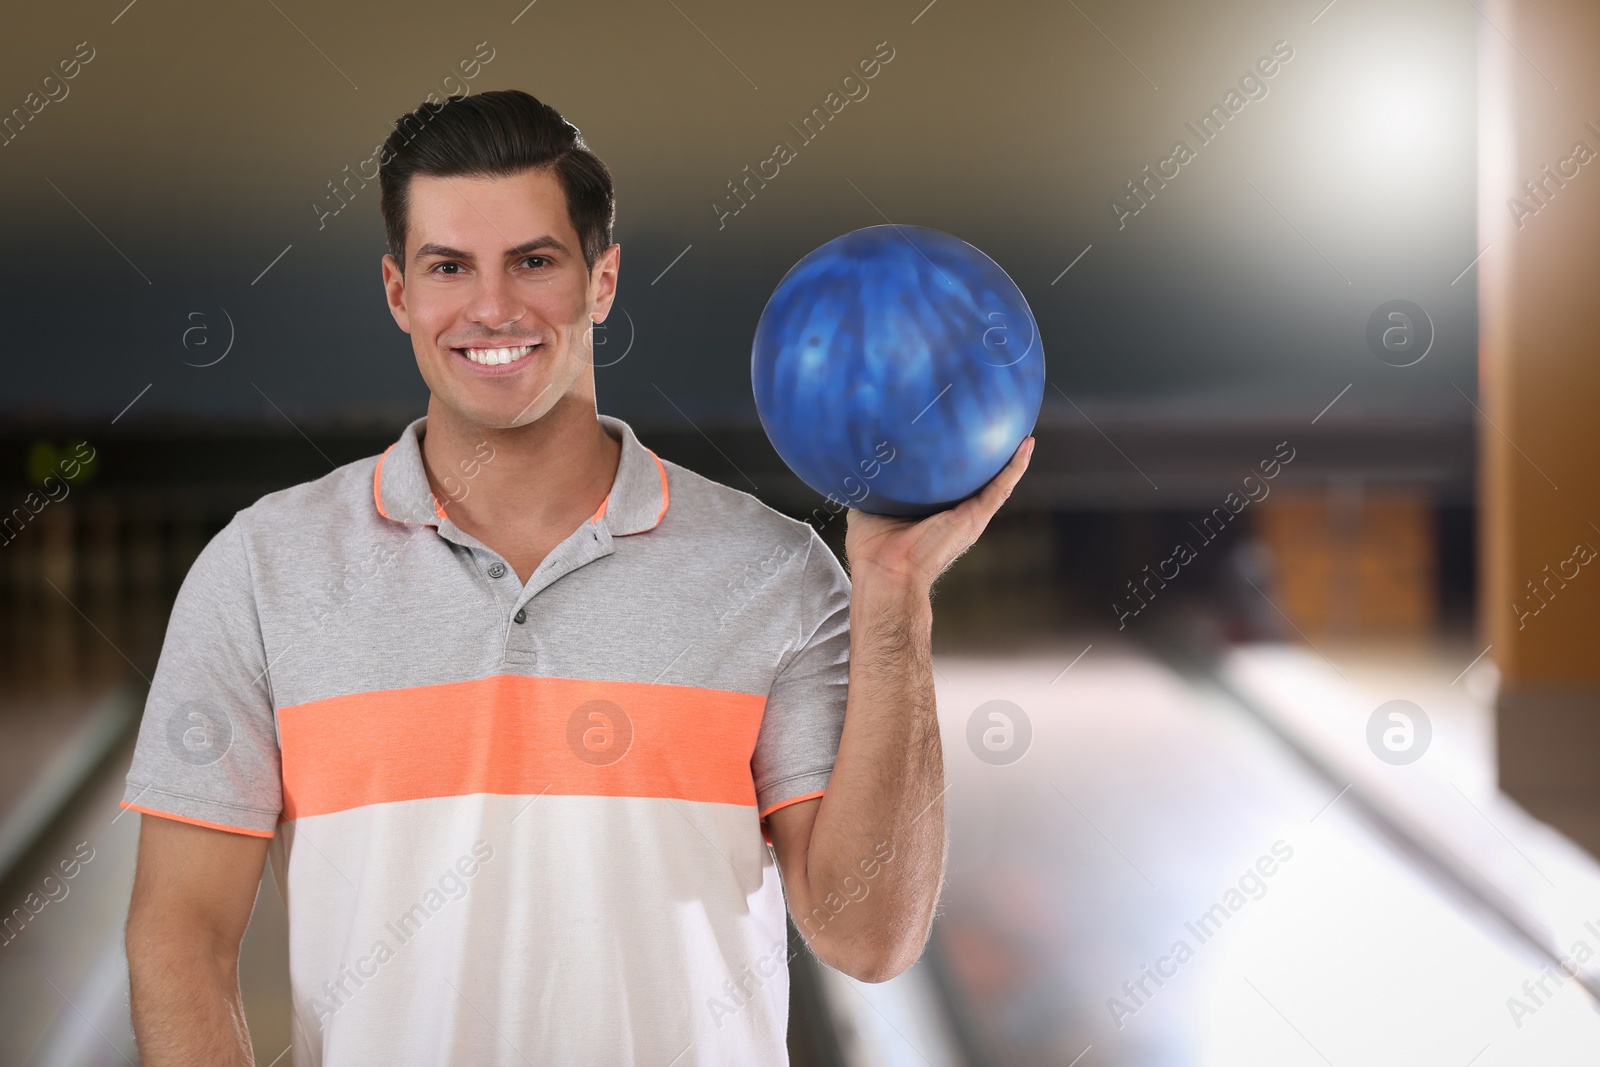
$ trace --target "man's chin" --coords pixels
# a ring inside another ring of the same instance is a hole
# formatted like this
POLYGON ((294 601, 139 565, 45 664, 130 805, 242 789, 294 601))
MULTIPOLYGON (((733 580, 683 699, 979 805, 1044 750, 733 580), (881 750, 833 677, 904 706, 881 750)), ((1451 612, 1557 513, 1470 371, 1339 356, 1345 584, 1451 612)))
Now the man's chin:
POLYGON ((547 384, 516 407, 503 396, 486 401, 480 398, 442 395, 435 390, 429 405, 430 422, 449 421, 452 425, 483 431, 504 431, 531 425, 550 413, 559 399, 552 385, 547 384))

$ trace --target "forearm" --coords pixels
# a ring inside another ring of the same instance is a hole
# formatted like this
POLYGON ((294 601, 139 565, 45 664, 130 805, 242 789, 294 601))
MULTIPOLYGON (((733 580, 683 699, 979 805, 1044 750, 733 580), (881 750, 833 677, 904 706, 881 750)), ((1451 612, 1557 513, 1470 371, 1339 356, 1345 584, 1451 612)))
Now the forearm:
POLYGON ((245 1019, 234 958, 219 954, 179 932, 157 930, 130 920, 127 940, 130 980, 130 1002, 136 1039, 144 1067, 252 1067, 254 1060, 245 1019))
POLYGON ((931 666, 931 608, 927 591, 900 583, 858 581, 852 593, 850 674, 846 717, 835 766, 810 836, 799 928, 823 958, 861 976, 885 977, 903 970, 921 953, 930 927, 944 867, 943 767, 931 666))

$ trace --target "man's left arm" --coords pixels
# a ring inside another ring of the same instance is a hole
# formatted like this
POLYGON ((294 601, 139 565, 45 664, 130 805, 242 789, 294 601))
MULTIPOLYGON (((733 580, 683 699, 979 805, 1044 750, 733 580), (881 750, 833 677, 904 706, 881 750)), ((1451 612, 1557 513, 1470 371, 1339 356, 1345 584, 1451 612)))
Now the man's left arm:
POLYGON ((920 956, 930 931, 945 863, 944 776, 931 663, 931 588, 938 576, 975 541, 1022 476, 1034 447, 1029 437, 1003 471, 980 492, 957 507, 921 520, 894 519, 851 510, 845 547, 851 574, 849 685, 844 726, 825 796, 775 810, 766 818, 795 924, 820 959, 861 981, 880 982, 900 974, 920 956))

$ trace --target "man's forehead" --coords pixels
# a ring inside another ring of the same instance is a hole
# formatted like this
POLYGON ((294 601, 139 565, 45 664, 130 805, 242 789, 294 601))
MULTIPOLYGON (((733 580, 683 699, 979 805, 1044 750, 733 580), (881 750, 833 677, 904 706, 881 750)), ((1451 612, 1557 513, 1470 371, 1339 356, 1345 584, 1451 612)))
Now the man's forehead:
POLYGON ((412 236, 420 242, 448 239, 455 243, 470 236, 511 247, 534 234, 550 234, 569 245, 575 237, 567 215, 564 191, 555 175, 546 170, 531 170, 503 176, 416 176, 412 180, 408 198, 412 236))

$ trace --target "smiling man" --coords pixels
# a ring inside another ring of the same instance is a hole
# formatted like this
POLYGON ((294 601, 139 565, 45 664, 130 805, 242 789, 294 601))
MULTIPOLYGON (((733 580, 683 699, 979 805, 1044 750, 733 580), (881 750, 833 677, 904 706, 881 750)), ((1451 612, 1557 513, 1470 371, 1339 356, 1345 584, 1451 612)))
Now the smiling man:
POLYGON ((561 115, 523 92, 494 92, 423 107, 400 122, 382 157, 385 294, 431 394, 428 409, 385 453, 260 501, 234 518, 197 560, 175 604, 123 802, 144 815, 127 934, 134 1025, 146 1067, 252 1063, 237 974, 238 951, 268 854, 289 911, 294 1064, 782 1064, 788 1003, 785 904, 820 959, 867 982, 898 975, 921 953, 933 917, 944 861, 943 776, 931 673, 931 583, 980 533, 1022 474, 1032 440, 979 496, 919 523, 850 513, 847 544, 851 581, 811 528, 653 454, 623 421, 597 414, 592 344, 619 284, 611 175, 561 115))

